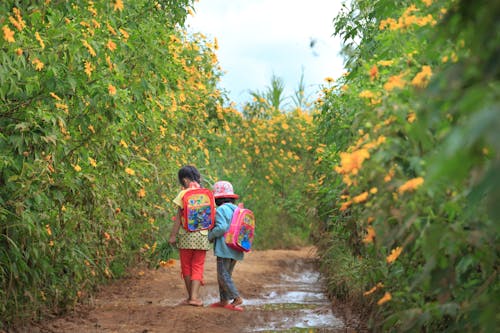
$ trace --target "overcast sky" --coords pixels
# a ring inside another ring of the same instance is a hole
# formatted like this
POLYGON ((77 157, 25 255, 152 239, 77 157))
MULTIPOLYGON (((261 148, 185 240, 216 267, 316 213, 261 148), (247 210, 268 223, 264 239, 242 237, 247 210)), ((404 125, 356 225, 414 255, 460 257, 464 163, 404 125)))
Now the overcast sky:
POLYGON ((273 73, 284 80, 286 97, 292 95, 298 86, 303 68, 307 92, 313 98, 326 77, 338 78, 343 72, 343 64, 340 55, 340 40, 333 36, 333 19, 340 8, 342 0, 201 0, 195 3, 195 13, 186 22, 189 31, 202 33, 212 40, 216 36, 219 46, 217 54, 221 66, 225 72, 221 82, 221 87, 229 92, 230 98, 240 106, 251 99, 248 91, 264 91, 270 84, 273 73), (309 47, 314 40, 314 48, 309 47))

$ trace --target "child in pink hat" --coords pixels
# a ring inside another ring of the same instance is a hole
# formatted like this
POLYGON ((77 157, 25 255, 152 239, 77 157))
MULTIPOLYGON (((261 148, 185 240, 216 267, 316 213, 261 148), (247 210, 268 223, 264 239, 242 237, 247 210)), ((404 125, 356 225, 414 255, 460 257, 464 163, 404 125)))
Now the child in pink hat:
POLYGON ((234 202, 240 197, 234 193, 232 184, 227 181, 219 181, 214 184, 214 194, 215 202, 217 207, 214 228, 208 232, 208 237, 209 241, 214 243, 214 253, 217 258, 217 277, 219 288, 220 301, 211 305, 211 307, 221 307, 232 310, 243 311, 241 305, 243 301, 232 279, 232 274, 237 261, 243 260, 244 253, 233 249, 227 246, 224 239, 224 233, 229 229, 234 211, 237 207, 234 202))

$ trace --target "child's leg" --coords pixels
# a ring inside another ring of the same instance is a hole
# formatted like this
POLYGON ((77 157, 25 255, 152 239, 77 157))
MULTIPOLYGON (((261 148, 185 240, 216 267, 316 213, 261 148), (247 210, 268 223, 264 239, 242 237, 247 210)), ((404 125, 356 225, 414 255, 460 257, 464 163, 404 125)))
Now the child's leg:
POLYGON ((179 253, 181 266, 181 271, 182 275, 185 285, 187 293, 187 301, 189 301, 191 293, 191 281, 192 279, 191 272, 192 250, 188 249, 179 249, 179 253))
POLYGON ((195 305, 202 305, 202 301, 199 298, 199 291, 200 287, 203 282, 204 265, 206 256, 206 250, 193 250, 193 254, 191 264, 191 277, 190 300, 190 304, 195 305))
POLYGON ((237 261, 232 259, 227 258, 223 258, 217 257, 217 269, 219 288, 221 303, 226 303, 232 299, 238 298, 239 296, 238 290, 236 288, 232 279, 232 272, 237 261))

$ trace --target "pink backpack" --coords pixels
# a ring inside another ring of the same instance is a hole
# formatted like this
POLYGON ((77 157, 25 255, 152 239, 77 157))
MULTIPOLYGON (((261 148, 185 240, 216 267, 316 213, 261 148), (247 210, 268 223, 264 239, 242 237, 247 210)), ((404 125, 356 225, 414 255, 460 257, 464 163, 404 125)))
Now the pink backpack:
POLYGON ((224 235, 225 241, 228 246, 233 249, 244 252, 249 252, 251 248, 254 237, 255 225, 255 218, 253 213, 251 210, 244 208, 243 203, 239 203, 233 214, 232 220, 229 228, 224 235))

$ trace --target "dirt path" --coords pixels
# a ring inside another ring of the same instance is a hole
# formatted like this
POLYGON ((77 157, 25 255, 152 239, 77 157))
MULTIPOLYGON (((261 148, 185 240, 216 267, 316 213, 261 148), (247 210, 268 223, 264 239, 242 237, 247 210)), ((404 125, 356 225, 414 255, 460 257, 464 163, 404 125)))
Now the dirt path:
POLYGON ((62 318, 55 319, 30 329, 30 332, 49 332, 53 333, 68 332, 131 332, 135 333, 216 332, 220 333, 288 330, 314 332, 353 332, 343 320, 334 316, 331 305, 322 292, 322 286, 314 269, 315 250, 311 247, 298 250, 282 250, 254 251, 246 255, 245 260, 237 264, 233 277, 242 296, 245 300, 243 312, 207 307, 218 299, 215 258, 211 250, 207 256, 205 276, 206 285, 202 289, 201 293, 205 303, 205 307, 196 307, 177 304, 185 297, 183 282, 180 277, 178 262, 173 267, 151 270, 138 268, 131 271, 130 277, 115 282, 103 288, 87 306, 79 306, 76 311, 62 318))

